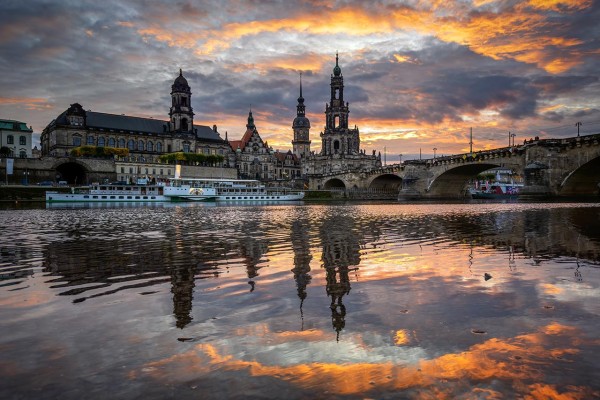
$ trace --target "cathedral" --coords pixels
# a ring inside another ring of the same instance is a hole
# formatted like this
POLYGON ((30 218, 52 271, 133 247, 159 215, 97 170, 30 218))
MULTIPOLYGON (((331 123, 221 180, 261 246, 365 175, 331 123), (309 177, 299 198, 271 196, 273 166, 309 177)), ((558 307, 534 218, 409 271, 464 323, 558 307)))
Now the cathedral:
POLYGON ((293 143, 294 154, 301 158, 303 175, 307 177, 332 173, 368 170, 381 167, 381 156, 376 154, 368 155, 360 147, 360 140, 359 129, 355 126, 349 129, 349 103, 344 101, 344 84, 342 72, 339 63, 338 55, 336 52, 336 63, 331 76, 331 94, 330 102, 326 104, 325 115, 325 130, 320 133, 321 143, 321 149, 320 153, 310 152, 310 142, 309 138, 310 123, 305 114, 304 98, 302 96, 302 89, 300 85, 300 97, 298 98, 297 115, 292 124, 294 135, 293 143))

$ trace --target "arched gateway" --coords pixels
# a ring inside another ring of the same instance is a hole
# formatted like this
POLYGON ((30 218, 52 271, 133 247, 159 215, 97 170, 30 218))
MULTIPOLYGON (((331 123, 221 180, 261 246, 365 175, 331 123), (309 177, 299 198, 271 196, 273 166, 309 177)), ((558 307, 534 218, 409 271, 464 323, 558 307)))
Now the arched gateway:
POLYGON ((65 181, 69 184, 74 185, 79 184, 83 184, 87 183, 89 170, 86 166, 79 162, 75 161, 69 161, 56 164, 52 169, 57 172, 55 173, 56 181, 65 181))

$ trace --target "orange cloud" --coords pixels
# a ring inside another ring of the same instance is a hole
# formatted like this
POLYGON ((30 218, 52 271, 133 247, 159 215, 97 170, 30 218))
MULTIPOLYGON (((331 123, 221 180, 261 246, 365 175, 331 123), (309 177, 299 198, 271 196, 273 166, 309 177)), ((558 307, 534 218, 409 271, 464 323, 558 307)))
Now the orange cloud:
MULTIPOLYGON (((288 18, 229 23, 218 29, 196 31, 156 24, 137 29, 141 35, 175 46, 193 49, 198 56, 204 56, 228 49, 235 41, 243 37, 254 36, 264 33, 284 32, 317 35, 347 34, 353 36, 361 36, 387 34, 402 30, 407 31, 413 30, 425 35, 434 35, 445 41, 454 42, 467 46, 476 52, 495 59, 512 59, 535 64, 551 73, 561 73, 580 63, 583 55, 572 50, 580 41, 560 35, 560 25, 550 20, 543 12, 548 10, 566 12, 583 10, 591 5, 591 1, 559 0, 533 0, 528 3, 520 4, 502 13, 482 12, 469 14, 463 10, 455 10, 456 17, 445 13, 435 14, 439 9, 453 11, 451 7, 442 2, 423 9, 404 8, 393 11, 370 11, 353 8, 330 9, 321 13, 317 19, 313 14, 301 14, 288 18)), ((405 56, 395 54, 397 62, 410 62, 405 56)), ((123 22, 119 22, 123 26, 130 26, 123 22)))
POLYGON ((48 99, 42 98, 28 98, 24 97, 20 98, 12 98, 0 97, 0 105, 20 105, 24 107, 29 110, 37 110, 52 109, 53 107, 48 101, 48 99))
MULTIPOLYGON (((235 359, 233 355, 221 354, 217 346, 208 344, 199 344, 187 352, 149 363, 130 373, 128 378, 135 379, 142 374, 164 382, 191 381, 202 375, 213 373, 218 369, 220 374, 228 372, 242 372, 254 377, 264 376, 288 382, 292 386, 318 393, 328 390, 340 395, 366 395, 372 391, 394 391, 410 389, 418 390, 423 397, 451 398, 462 391, 466 382, 472 386, 485 384, 491 380, 504 381, 514 392, 514 396, 536 399, 580 399, 597 397, 600 393, 587 386, 566 386, 560 389, 553 385, 545 383, 544 366, 557 363, 557 358, 578 353, 577 346, 585 344, 581 334, 576 328, 554 323, 536 332, 506 339, 493 338, 473 346, 464 352, 446 354, 434 359, 421 359, 418 363, 366 362, 337 364, 333 363, 304 363, 284 366, 263 364, 257 361, 235 359)), ((482 389, 495 395, 499 393, 482 389)))

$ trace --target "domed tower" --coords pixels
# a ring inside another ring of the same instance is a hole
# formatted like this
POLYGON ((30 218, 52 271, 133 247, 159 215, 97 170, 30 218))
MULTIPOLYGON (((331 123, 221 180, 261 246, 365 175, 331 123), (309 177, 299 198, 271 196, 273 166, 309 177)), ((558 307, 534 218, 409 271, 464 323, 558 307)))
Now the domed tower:
POLYGON ((359 154, 359 147, 360 143, 358 129, 348 129, 348 118, 349 110, 348 103, 344 103, 344 98, 343 94, 344 88, 343 77, 339 63, 339 58, 336 52, 336 63, 331 76, 331 99, 329 104, 326 104, 326 124, 324 132, 321 134, 322 140, 322 149, 321 154, 330 156, 335 155, 348 155, 359 154))
POLYGON ((294 154, 300 159, 306 158, 310 153, 310 143, 309 137, 310 123, 309 119, 305 117, 305 110, 304 99, 302 95, 302 86, 301 73, 300 75, 300 95, 298 99, 297 111, 297 115, 293 122, 292 126, 294 134, 294 138, 292 142, 294 154))
POLYGON ((191 105, 191 91, 187 81, 182 75, 182 71, 180 68, 180 73, 173 83, 171 95, 172 99, 172 105, 169 112, 170 120, 171 130, 177 132, 193 132, 193 118, 194 114, 191 105))

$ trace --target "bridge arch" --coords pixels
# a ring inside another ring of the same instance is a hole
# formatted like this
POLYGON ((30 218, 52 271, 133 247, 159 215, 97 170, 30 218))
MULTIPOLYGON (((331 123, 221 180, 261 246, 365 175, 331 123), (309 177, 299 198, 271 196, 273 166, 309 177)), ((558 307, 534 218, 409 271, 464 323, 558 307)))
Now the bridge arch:
POLYGON ((368 186, 369 189, 380 189, 394 191, 399 191, 402 186, 402 178, 397 175, 388 173, 374 177, 371 181, 368 186))
POLYGON ((56 181, 65 181, 71 184, 83 184, 87 183, 88 176, 90 169, 87 165, 77 160, 67 160, 63 161, 60 161, 53 165, 52 169, 56 174, 56 181))
POLYGON ((346 185, 341 179, 337 178, 327 180, 324 184, 324 189, 329 190, 333 189, 334 190, 344 190, 346 189, 346 185))
POLYGON ((599 156, 582 165, 567 175, 563 180, 559 188, 559 196, 596 196, 600 195, 600 156, 599 156))
POLYGON ((464 197, 468 182, 482 172, 490 169, 500 167, 498 163, 482 162, 461 165, 446 170, 431 179, 428 185, 427 190, 431 197, 464 197))

